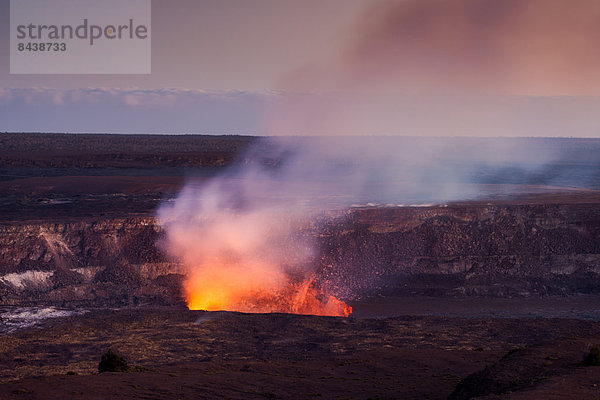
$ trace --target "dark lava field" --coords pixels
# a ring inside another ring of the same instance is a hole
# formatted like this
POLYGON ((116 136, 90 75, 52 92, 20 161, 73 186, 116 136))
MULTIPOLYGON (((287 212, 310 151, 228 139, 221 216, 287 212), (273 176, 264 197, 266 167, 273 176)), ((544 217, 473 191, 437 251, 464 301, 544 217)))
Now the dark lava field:
POLYGON ((248 314, 143 308, 115 310, 94 310, 82 316, 51 320, 42 326, 3 337, 1 344, 0 397, 7 398, 52 399, 65 398, 101 399, 124 398, 161 399, 184 398, 447 398, 510 398, 595 398, 598 369, 579 365, 590 343, 600 341, 600 324, 594 321, 561 319, 457 318, 414 316, 372 319, 340 318, 282 314, 248 314), (125 356, 135 371, 126 373, 97 373, 99 357, 108 347, 125 356), (549 392, 558 397, 546 397, 549 392))

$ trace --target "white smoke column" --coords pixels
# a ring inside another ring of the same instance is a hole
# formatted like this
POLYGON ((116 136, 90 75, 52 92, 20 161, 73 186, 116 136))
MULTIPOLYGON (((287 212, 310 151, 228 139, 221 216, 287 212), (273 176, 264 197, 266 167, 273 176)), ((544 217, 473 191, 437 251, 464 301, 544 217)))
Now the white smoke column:
POLYGON ((188 273, 184 288, 190 308, 197 309, 266 312, 280 311, 335 315, 344 315, 345 305, 312 284, 319 250, 313 237, 315 230, 308 229, 315 216, 334 209, 343 210, 354 204, 376 203, 383 205, 437 204, 455 200, 475 199, 487 194, 471 182, 482 170, 517 177, 538 173, 546 163, 558 158, 558 146, 544 146, 542 140, 508 139, 499 140, 373 137, 353 138, 293 138, 287 137, 260 141, 228 171, 203 183, 191 180, 173 202, 167 202, 159 209, 158 218, 166 232, 165 249, 186 266, 188 273))
POLYGON ((187 268, 189 274, 185 287, 190 308, 211 310, 224 309, 242 311, 285 311, 259 305, 258 296, 267 297, 277 295, 289 285, 294 265, 307 265, 313 253, 309 243, 297 243, 291 245, 294 216, 285 210, 276 208, 265 208, 256 203, 249 207, 229 203, 232 196, 239 196, 241 202, 246 194, 238 192, 251 179, 234 182, 234 188, 229 188, 219 180, 202 188, 187 188, 180 194, 174 206, 161 208, 159 216, 167 231, 167 250, 179 258, 187 268))
MULTIPOLYGON (((163 205, 158 212, 159 220, 166 232, 166 240, 162 245, 187 268, 187 277, 184 286, 188 306, 192 309, 227 310, 249 312, 294 312, 329 315, 348 315, 347 306, 332 297, 318 291, 312 280, 312 266, 316 251, 312 238, 302 233, 310 212, 305 199, 305 185, 292 179, 292 174, 286 167, 276 168, 257 162, 230 171, 202 185, 190 182, 173 203, 163 205)), ((284 155, 272 147, 274 160, 280 160, 284 155)))

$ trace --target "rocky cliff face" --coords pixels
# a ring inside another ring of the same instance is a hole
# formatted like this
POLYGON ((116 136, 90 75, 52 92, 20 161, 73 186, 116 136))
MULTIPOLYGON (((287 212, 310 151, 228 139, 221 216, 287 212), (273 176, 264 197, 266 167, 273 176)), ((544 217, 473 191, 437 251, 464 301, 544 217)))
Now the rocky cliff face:
MULTIPOLYGON (((472 295, 514 296, 590 293, 600 293, 600 204, 464 206, 379 209, 356 209, 337 217, 325 218, 308 229, 307 233, 315 236, 321 248, 316 268, 320 279, 332 292, 346 299, 379 294, 461 296, 472 295)), ((158 246, 162 233, 152 217, 123 219, 101 219, 64 223, 36 222, 0 224, 0 302, 5 305, 55 304, 59 305, 112 306, 182 303, 180 288, 185 272, 181 266, 164 255, 158 246)))
POLYGON ((31 223, 0 225, 0 295, 2 304, 26 305, 42 303, 61 305, 111 306, 147 304, 168 304, 181 303, 180 286, 183 275, 180 265, 165 258, 157 246, 161 233, 153 218, 132 218, 128 219, 111 219, 65 223, 31 223))
POLYGON ((479 206, 379 209, 368 209, 352 212, 346 218, 331 222, 325 225, 320 264, 326 267, 329 284, 347 297, 380 294, 411 295, 477 295, 510 296, 600 293, 600 207, 595 204, 479 206))

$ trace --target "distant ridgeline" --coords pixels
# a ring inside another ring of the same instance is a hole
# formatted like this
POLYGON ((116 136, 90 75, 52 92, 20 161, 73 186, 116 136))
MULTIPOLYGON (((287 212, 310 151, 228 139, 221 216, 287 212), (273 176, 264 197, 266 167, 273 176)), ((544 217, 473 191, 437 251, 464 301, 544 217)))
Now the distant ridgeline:
MULTIPOLYGON (((381 148, 386 150, 382 163, 396 162, 422 153, 432 157, 419 165, 419 178, 434 184, 449 176, 457 177, 461 182, 479 184, 517 184, 562 186, 600 189, 600 139, 538 138, 446 138, 389 137, 334 137, 326 138, 294 137, 272 138, 245 136, 187 135, 82 134, 0 133, 0 181, 34 176, 115 175, 142 176, 163 173, 170 175, 209 176, 217 172, 201 168, 218 167, 256 162, 277 167, 290 152, 276 151, 284 144, 293 150, 314 142, 316 147, 322 146, 334 155, 341 149, 363 149, 363 153, 372 152, 376 155, 381 148)), ((350 156, 346 162, 352 164, 361 162, 350 156)))

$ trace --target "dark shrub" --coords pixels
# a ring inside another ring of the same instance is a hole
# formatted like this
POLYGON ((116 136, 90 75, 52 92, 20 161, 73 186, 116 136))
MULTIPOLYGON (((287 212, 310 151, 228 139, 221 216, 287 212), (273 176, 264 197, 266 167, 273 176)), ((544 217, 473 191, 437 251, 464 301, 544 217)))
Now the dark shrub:
POLYGON ((593 345, 595 346, 592 346, 588 354, 584 359, 582 363, 583 365, 590 366, 600 366, 600 347, 597 345, 593 345))
POLYGON ((129 367, 125 358, 112 351, 110 348, 102 357, 97 370, 101 373, 106 372, 125 372, 129 371, 129 367))
POLYGON ((149 369, 140 365, 136 365, 133 367, 133 371, 136 372, 144 372, 149 371, 149 369))

